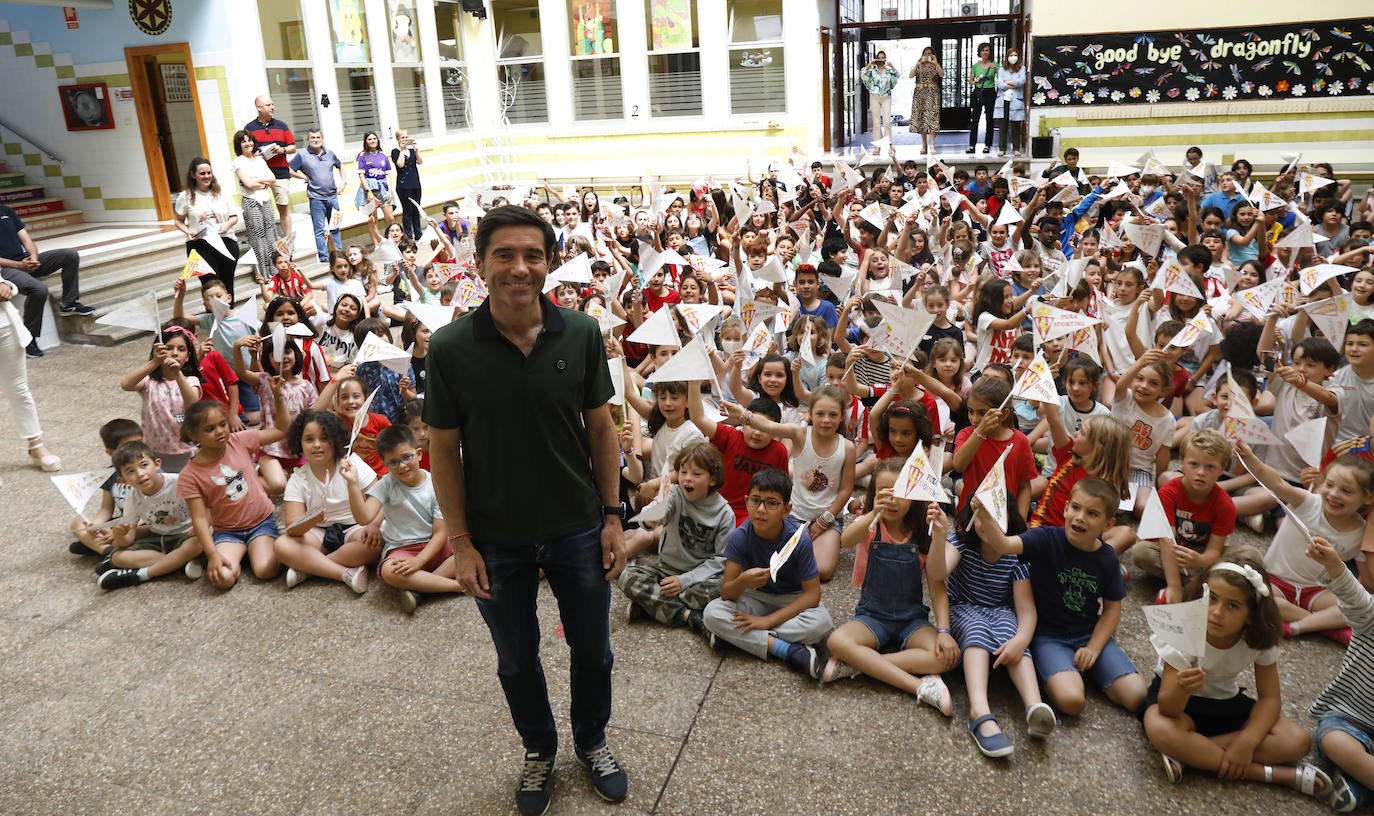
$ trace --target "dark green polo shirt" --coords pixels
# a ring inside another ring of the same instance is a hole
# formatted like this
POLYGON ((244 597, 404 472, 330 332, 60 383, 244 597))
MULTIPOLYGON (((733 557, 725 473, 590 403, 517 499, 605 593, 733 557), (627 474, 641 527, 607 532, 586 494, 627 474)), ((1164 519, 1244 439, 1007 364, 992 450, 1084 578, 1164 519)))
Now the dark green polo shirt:
POLYGON ((488 303, 434 333, 428 352, 424 421, 434 429, 461 429, 468 526, 478 544, 497 545, 543 542, 589 529, 600 522, 601 498, 592 472, 590 438, 581 412, 605 405, 613 394, 600 327, 595 317, 554 306, 547 298, 540 298, 544 325, 528 358, 495 327, 488 303))

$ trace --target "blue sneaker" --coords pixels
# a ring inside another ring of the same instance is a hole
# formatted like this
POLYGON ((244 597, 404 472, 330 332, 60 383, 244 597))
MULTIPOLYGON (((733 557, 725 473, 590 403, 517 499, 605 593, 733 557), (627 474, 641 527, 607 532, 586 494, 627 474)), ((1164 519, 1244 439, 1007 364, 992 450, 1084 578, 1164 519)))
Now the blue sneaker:
POLYGON ((579 749, 575 750, 575 756, 578 763, 588 770, 595 792, 603 799, 610 802, 619 802, 625 799, 627 792, 627 776, 622 766, 605 743, 598 748, 585 754, 579 749))
POLYGON ((553 773, 555 754, 550 753, 526 752, 516 793, 516 801, 518 812, 523 816, 542 816, 549 810, 553 785, 553 773))
POLYGON ((94 313, 94 308, 83 304, 78 301, 74 301, 68 304, 61 304, 59 307, 59 312, 64 315, 88 315, 94 313))

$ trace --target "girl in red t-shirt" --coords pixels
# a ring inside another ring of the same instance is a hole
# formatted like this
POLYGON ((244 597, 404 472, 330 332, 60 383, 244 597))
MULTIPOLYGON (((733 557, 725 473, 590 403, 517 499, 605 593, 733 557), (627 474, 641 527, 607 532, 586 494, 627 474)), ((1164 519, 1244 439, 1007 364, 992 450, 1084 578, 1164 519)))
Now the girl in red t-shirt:
POLYGON ((1004 461, 1005 481, 1009 494, 1014 494, 1017 507, 1023 518, 1028 513, 1030 501, 1030 482, 1037 473, 1029 441, 1022 432, 1006 424, 1011 413, 1008 407, 999 408, 1007 399, 1011 388, 1003 381, 993 377, 984 377, 974 384, 967 398, 968 413, 971 425, 963 429, 956 437, 954 454, 949 461, 951 469, 962 474, 962 485, 956 512, 963 509, 972 495, 1006 450, 1011 449, 1004 461))
MULTIPOLYGON (((357 431, 352 450, 360 456, 379 477, 386 474, 387 470, 375 446, 376 435, 382 429, 392 424, 385 416, 369 412, 357 431)), ((348 427, 355 428, 355 421, 367 398, 366 384, 356 375, 350 374, 339 378, 336 392, 337 396, 336 412, 348 427)))
MULTIPOLYGON (((1045 492, 1030 519, 1029 527, 1062 526, 1064 522, 1064 509, 1073 487, 1082 478, 1093 476, 1104 479, 1121 491, 1123 497, 1127 496, 1130 466, 1131 430, 1121 420, 1109 415, 1090 416, 1085 420, 1077 433, 1070 436, 1061 418, 1059 404, 1049 403, 1043 405, 1043 415, 1048 425, 1057 466, 1048 483, 1045 492)), ((1133 541, 1135 534, 1132 528, 1124 525, 1109 527, 1102 539, 1120 552, 1133 541)))

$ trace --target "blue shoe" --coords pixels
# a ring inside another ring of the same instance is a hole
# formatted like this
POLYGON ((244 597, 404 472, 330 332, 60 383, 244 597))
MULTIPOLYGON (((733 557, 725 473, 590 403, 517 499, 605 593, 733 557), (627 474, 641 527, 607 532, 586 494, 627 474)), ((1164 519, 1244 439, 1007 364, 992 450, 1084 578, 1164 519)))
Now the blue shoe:
POLYGON ((1342 813, 1348 813, 1353 811, 1360 805, 1364 798, 1360 786, 1344 774, 1339 772, 1333 775, 1330 805, 1335 812, 1342 813))
POLYGON ((61 304, 59 307, 60 314, 67 315, 88 315, 94 313, 94 308, 83 304, 78 301, 74 301, 68 304, 61 304))
POLYGON ((516 795, 517 811, 522 816, 543 816, 549 808, 553 786, 553 772, 555 756, 553 753, 543 754, 536 752, 527 752, 524 759, 516 795))
POLYGON ((998 733, 988 736, 982 735, 979 730, 982 724, 990 721, 996 724, 996 717, 989 713, 970 720, 968 729, 980 751, 986 756, 996 758, 1007 756, 1014 752, 1014 747, 1004 733, 1000 732, 1000 725, 998 733))
POLYGON ((611 752, 607 745, 603 743, 600 747, 584 754, 580 749, 575 749, 575 758, 588 772, 595 791, 602 799, 611 802, 619 802, 625 799, 627 792, 627 776, 623 767, 611 752))

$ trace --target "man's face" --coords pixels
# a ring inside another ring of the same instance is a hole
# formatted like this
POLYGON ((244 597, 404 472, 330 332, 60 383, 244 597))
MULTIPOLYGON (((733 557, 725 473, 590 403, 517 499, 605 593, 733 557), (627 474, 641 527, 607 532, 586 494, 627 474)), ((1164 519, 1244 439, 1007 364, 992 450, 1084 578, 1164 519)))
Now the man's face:
POLYGON ((260 97, 255 104, 260 118, 270 119, 274 115, 275 107, 273 100, 269 97, 260 97))
POLYGON ((323 135, 319 132, 312 132, 308 134, 308 145, 311 150, 317 152, 321 150, 323 146, 323 135))
POLYGON ((490 297, 494 303, 509 309, 522 309, 538 303, 548 269, 548 260, 542 231, 536 227, 519 225, 499 228, 493 235, 484 257, 477 258, 477 269, 486 282, 490 297))

